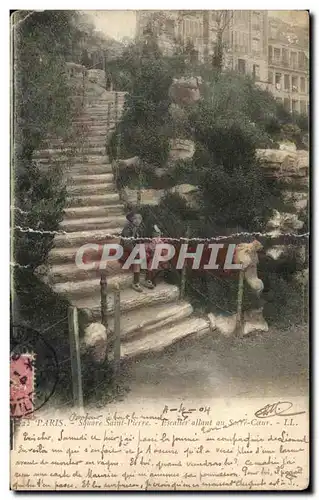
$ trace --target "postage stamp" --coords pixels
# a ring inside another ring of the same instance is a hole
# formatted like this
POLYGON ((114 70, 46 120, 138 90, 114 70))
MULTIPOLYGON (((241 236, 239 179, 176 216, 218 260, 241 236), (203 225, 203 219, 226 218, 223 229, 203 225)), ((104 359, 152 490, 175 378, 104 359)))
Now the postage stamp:
POLYGON ((10 359, 10 417, 16 419, 20 419, 31 416, 48 402, 55 392, 58 379, 58 364, 56 352, 53 348, 37 330, 24 325, 12 326, 11 350, 10 359))
POLYGON ((26 353, 24 354, 12 354, 10 357, 10 416, 13 418, 30 416, 34 410, 34 399, 35 377, 35 353, 26 353))

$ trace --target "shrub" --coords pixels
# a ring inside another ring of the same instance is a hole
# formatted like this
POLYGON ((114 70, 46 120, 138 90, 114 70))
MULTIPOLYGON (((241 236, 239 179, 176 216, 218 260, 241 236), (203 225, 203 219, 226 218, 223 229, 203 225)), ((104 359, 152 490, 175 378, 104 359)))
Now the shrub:
POLYGON ((53 244, 54 232, 58 230, 61 221, 63 217, 63 210, 65 205, 66 191, 62 179, 63 174, 61 170, 50 170, 42 173, 33 161, 16 177, 15 190, 15 209, 14 214, 15 236, 13 244, 14 256, 14 260, 18 265, 27 266, 31 269, 34 269, 45 262, 49 251, 53 244))

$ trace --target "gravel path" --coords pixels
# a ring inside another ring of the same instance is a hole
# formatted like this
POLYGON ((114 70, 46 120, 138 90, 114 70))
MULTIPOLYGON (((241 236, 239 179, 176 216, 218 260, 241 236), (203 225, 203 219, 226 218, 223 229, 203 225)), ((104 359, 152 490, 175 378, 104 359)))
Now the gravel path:
POLYGON ((304 326, 300 328, 295 327, 282 331, 272 329, 267 333, 259 334, 241 339, 231 339, 209 336, 198 339, 190 338, 170 347, 161 353, 146 356, 132 362, 125 367, 125 383, 131 388, 124 400, 134 400, 148 398, 177 397, 181 398, 228 397, 253 397, 306 395, 308 390, 308 329, 304 326))

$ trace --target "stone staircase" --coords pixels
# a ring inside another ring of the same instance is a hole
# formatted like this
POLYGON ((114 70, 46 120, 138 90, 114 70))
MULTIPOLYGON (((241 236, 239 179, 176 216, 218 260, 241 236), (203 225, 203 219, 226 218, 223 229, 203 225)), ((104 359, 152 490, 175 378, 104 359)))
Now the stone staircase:
MULTIPOLYGON (((37 152, 35 156, 44 166, 68 160, 69 164, 65 175, 67 188, 67 203, 63 220, 60 226, 61 233, 55 236, 54 247, 49 254, 48 263, 48 281, 54 291, 66 297, 68 301, 79 309, 82 320, 82 326, 101 320, 100 301, 100 269, 86 270, 78 268, 75 263, 75 255, 80 246, 90 243, 103 244, 111 240, 105 235, 114 235, 111 241, 119 242, 118 238, 125 222, 125 212, 114 182, 112 167, 106 154, 106 141, 114 126, 115 102, 115 93, 107 92, 100 88, 99 96, 96 89, 85 94, 85 107, 81 115, 76 118, 73 125, 76 139, 69 145, 53 139, 48 140, 47 148, 37 152), (110 125, 108 130, 106 117, 108 104, 112 106, 110 125)), ((107 269, 109 328, 113 327, 113 312, 114 308, 112 289, 118 284, 121 291, 121 356, 127 358, 151 351, 160 350, 186 336, 194 334, 205 334, 210 328, 208 319, 194 316, 192 307, 189 303, 179 300, 179 287, 162 282, 153 290, 145 289, 144 293, 138 293, 131 289, 132 275, 122 270, 118 262, 108 262, 107 269)), ((123 107, 125 94, 119 94, 119 108, 123 107)), ((93 252, 90 257, 98 265, 98 252, 93 252)))

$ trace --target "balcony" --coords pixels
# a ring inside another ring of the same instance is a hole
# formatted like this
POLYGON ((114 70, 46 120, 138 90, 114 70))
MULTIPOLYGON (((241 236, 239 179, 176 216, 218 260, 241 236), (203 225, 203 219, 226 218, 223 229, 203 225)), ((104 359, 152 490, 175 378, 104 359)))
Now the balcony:
POLYGON ((282 61, 281 58, 268 57, 268 63, 272 65, 280 66, 282 65, 282 61))
POLYGON ((270 57, 268 57, 268 64, 271 65, 286 68, 288 68, 292 70, 302 71, 306 72, 307 70, 306 65, 301 65, 300 63, 294 62, 290 62, 285 59, 279 58, 281 59, 270 57))

